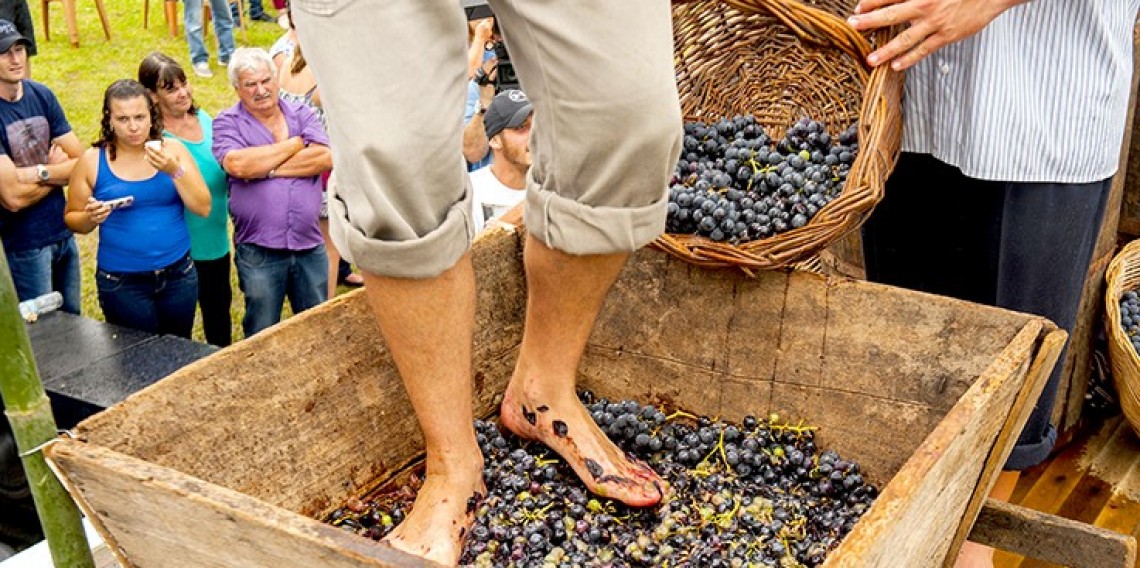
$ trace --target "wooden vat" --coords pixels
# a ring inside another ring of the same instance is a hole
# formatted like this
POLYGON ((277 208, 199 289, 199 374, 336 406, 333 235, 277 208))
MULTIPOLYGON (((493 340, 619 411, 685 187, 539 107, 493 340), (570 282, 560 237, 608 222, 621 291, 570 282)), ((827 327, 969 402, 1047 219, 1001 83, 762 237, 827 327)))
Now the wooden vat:
MULTIPOLYGON (((944 563, 970 529, 1042 382, 1056 358, 1065 333, 1038 317, 868 283, 795 272, 764 272, 751 279, 737 271, 705 271, 649 250, 635 254, 606 302, 580 370, 580 385, 610 398, 628 397, 677 405, 691 411, 730 418, 773 412, 819 425, 818 442, 862 463, 867 478, 883 487, 881 496, 825 566, 936 566, 944 563)), ((354 292, 199 361, 78 426, 75 435, 47 447, 49 459, 125 566, 350 567, 421 564, 415 559, 314 520, 404 470, 421 456, 422 442, 399 378, 379 338, 362 294, 354 292)), ((491 416, 513 365, 521 337, 525 297, 520 234, 496 228, 477 239, 473 253, 479 284, 474 356, 476 416, 491 416)))

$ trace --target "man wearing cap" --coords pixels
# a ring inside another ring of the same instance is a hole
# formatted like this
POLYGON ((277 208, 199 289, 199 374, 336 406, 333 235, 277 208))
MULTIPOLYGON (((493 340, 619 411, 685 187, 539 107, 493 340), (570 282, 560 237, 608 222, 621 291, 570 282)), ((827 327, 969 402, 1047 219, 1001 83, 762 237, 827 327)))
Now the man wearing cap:
POLYGON ((25 76, 31 78, 31 57, 37 55, 37 47, 34 32, 34 23, 26 0, 0 0, 0 19, 6 20, 13 23, 17 30, 27 41, 28 62, 26 66, 25 76))
MULTIPOLYGON (((291 13, 322 93, 322 103, 329 115, 338 183, 329 203, 332 241, 365 273, 366 293, 385 343, 399 370, 427 447, 425 479, 410 514, 385 540, 391 546, 442 564, 456 564, 484 489, 483 461, 473 427, 472 345, 476 296, 471 244, 471 193, 462 154, 462 115, 468 71, 464 42, 438 39, 463 37, 466 19, 453 0, 378 3, 292 0, 291 13), (375 53, 415 53, 415 66, 393 57, 378 65, 375 53)), ((546 444, 563 458, 589 490, 637 507, 657 505, 670 490, 649 466, 628 458, 599 428, 575 394, 577 369, 601 305, 630 253, 653 241, 664 230, 669 181, 679 153, 682 130, 673 63, 671 10, 669 2, 499 2, 491 2, 519 78, 534 106, 531 146, 533 163, 526 177, 526 316, 518 359, 500 406, 500 423, 519 436, 546 444)))
POLYGON ((62 187, 67 183, 76 160, 83 152, 83 145, 73 132, 54 93, 46 86, 26 78, 29 41, 21 35, 9 20, 0 20, 0 206, 0 234, 18 296, 22 302, 56 290, 63 295, 62 309, 78 315, 80 308, 79 254, 72 234, 63 221, 65 198, 62 187))
POLYGON ((492 158, 490 165, 469 173, 473 189, 472 224, 476 231, 481 230, 487 221, 504 214, 525 198, 526 174, 531 165, 529 146, 532 106, 525 94, 519 90, 507 90, 494 97, 484 114, 483 122, 492 158))

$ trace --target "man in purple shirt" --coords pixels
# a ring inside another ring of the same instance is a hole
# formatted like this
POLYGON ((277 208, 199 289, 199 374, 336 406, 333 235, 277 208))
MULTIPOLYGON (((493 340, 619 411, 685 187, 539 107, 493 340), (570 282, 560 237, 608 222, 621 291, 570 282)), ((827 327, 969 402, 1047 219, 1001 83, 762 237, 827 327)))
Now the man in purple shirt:
POLYGON ((266 51, 252 47, 235 50, 227 70, 240 102, 219 114, 213 121, 213 153, 229 177, 230 209, 235 229, 235 262, 245 302, 244 331, 246 338, 280 321, 283 300, 287 296, 295 314, 327 300, 327 259, 319 224, 322 186, 319 175, 333 167, 327 137, 318 118, 309 108, 279 100, 275 66, 266 51))

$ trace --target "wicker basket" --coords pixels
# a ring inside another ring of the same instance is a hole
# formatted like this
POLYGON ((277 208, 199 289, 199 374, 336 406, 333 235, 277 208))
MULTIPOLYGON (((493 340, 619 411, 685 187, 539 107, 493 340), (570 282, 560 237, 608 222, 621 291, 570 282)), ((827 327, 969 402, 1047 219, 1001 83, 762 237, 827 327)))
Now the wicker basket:
POLYGON ((1134 240, 1128 244, 1112 259, 1106 274, 1107 286, 1105 292, 1106 332, 1108 337, 1109 355, 1112 373, 1120 404, 1124 414, 1134 431, 1140 434, 1140 359, 1121 325, 1119 302, 1125 292, 1140 288, 1140 240, 1134 240))
MULTIPOLYGON (((856 0, 815 0, 812 6, 793 0, 673 0, 673 19, 677 80, 683 114, 690 119, 709 121, 740 114, 754 114, 772 138, 778 140, 793 123, 805 116, 824 122, 834 136, 858 120, 860 148, 841 195, 819 211, 807 225, 765 239, 734 245, 693 235, 665 234, 653 245, 689 262, 706 267, 738 266, 747 270, 779 268, 810 259, 834 241, 860 226, 882 197, 884 180, 893 168, 899 152, 902 127, 901 100, 904 76, 883 66, 869 72, 863 63, 872 45, 844 21, 854 8, 856 0)), ((876 32, 871 39, 882 45, 896 30, 876 32)))

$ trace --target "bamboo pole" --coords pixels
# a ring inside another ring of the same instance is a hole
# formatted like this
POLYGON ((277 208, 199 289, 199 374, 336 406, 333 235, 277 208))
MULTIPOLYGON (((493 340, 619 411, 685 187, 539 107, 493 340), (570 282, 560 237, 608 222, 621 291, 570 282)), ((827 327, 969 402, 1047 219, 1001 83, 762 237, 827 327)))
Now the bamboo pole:
POLYGON ((76 505, 48 467, 39 448, 56 437, 56 426, 50 403, 41 384, 24 322, 18 311, 18 299, 5 255, 0 244, 0 396, 13 433, 44 534, 56 568, 94 568, 94 563, 81 521, 81 515, 76 505))

